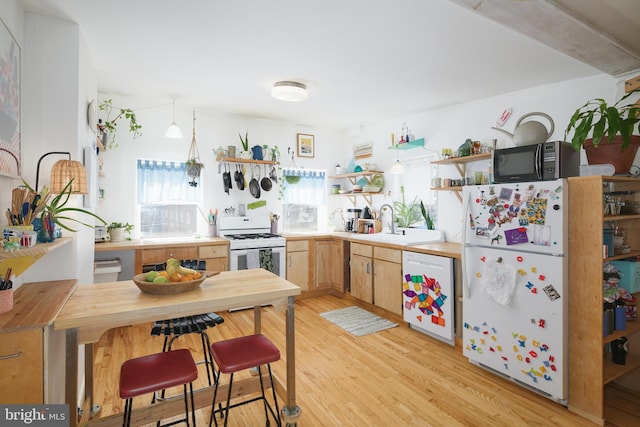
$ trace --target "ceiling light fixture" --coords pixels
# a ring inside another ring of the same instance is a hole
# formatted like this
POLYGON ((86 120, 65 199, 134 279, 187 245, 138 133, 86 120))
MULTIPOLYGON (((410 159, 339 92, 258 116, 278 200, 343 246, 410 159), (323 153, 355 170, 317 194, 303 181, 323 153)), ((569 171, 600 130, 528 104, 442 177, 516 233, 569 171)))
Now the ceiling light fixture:
POLYGON ((173 100, 173 120, 172 124, 168 127, 165 133, 165 137, 167 138, 176 139, 182 139, 183 135, 180 129, 177 125, 175 121, 175 97, 173 100))
POLYGON ((294 102, 304 101, 308 98, 308 94, 307 90, 306 85, 297 82, 289 81, 279 81, 274 84, 271 92, 271 96, 277 99, 285 101, 294 102))
POLYGON ((399 157, 399 148, 397 146, 391 148, 396 150, 397 156, 396 162, 394 162, 390 170, 390 174, 399 175, 401 175, 405 173, 405 169, 404 165, 400 162, 399 157))

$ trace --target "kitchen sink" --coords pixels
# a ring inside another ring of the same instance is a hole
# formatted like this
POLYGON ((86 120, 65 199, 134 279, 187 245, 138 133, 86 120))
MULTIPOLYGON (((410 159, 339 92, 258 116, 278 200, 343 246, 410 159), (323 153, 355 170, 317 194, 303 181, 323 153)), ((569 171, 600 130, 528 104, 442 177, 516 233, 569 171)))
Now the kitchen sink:
POLYGON ((353 234, 352 238, 365 241, 372 242, 388 243, 392 244, 408 246, 423 244, 428 243, 444 242, 444 235, 442 231, 437 230, 415 229, 405 229, 403 235, 402 231, 396 231, 394 234, 387 232, 372 234, 353 234))

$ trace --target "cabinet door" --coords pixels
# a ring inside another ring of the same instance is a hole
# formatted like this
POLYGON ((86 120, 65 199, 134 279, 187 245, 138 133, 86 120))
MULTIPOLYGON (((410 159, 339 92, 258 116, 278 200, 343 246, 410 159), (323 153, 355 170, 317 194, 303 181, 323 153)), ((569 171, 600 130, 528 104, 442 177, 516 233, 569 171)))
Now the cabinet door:
POLYGON ((331 241, 330 251, 331 257, 330 256, 331 284, 333 289, 339 292, 344 292, 344 275, 345 271, 348 271, 348 260, 345 256, 344 243, 341 239, 331 241))
POLYGON ((402 315, 402 264, 376 259, 374 262, 374 282, 373 286, 374 296, 374 304, 396 314, 402 315))
POLYGON ((356 298, 369 303, 373 303, 372 268, 372 258, 352 253, 351 260, 351 295, 356 298))
POLYGON ((207 258, 203 260, 206 262, 206 271, 228 271, 228 257, 222 257, 220 258, 207 258))
POLYGON ((287 270, 286 274, 287 280, 299 286, 303 292, 309 290, 309 251, 300 251, 298 252, 287 252, 287 270))
POLYGON ((334 257, 332 253, 332 242, 328 240, 319 240, 315 242, 315 289, 326 289, 331 287, 333 274, 332 273, 335 267, 334 257))
POLYGON ((43 404, 43 329, 28 329, 22 331, 0 334, 0 339, 3 343, 0 353, 0 401, 4 404, 43 404))

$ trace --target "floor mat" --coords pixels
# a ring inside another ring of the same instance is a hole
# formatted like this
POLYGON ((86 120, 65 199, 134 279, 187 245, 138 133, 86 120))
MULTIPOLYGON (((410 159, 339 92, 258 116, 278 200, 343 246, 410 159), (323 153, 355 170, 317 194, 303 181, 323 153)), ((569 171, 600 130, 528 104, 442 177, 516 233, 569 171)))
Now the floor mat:
POLYGON ((397 324, 376 315, 356 306, 352 306, 323 313, 319 315, 355 336, 362 336, 398 326, 397 324))

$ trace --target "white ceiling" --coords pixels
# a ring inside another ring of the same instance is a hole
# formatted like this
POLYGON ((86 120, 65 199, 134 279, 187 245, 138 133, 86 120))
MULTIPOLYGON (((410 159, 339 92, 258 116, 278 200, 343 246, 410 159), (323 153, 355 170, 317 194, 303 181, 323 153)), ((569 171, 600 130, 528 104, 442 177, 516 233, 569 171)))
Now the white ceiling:
MULTIPOLYGON (((492 20, 490 2, 499 9, 509 4, 573 7, 583 7, 588 18, 580 17, 581 23, 598 16, 623 15, 632 26, 626 33, 636 34, 622 42, 622 37, 598 36, 617 46, 640 40, 640 8, 635 0, 484 0, 331 0, 311 1, 289 0, 134 0, 24 0, 26 10, 54 16, 78 23, 91 51, 98 74, 98 88, 100 92, 147 98, 168 103, 175 97, 178 108, 185 106, 284 121, 305 125, 341 129, 540 85, 607 72, 594 58, 602 56, 602 47, 575 49, 575 42, 567 52, 600 68, 588 65, 540 42, 543 38, 530 9, 515 12, 506 18, 524 35, 509 28, 492 20), (296 80, 309 86, 309 99, 301 103, 288 103, 270 98, 271 85, 278 80, 296 80)), ((635 59, 630 66, 640 69, 640 47, 622 48, 624 60, 635 59)), ((576 35, 550 31, 548 27, 541 32, 554 34, 544 43, 553 44, 576 35)), ((559 43, 555 47, 567 51, 567 47, 559 43)), ((607 64, 623 59, 608 59, 607 64)), ((592 24, 584 25, 590 33, 592 24)), ((126 105, 134 109, 142 106, 126 105)))

